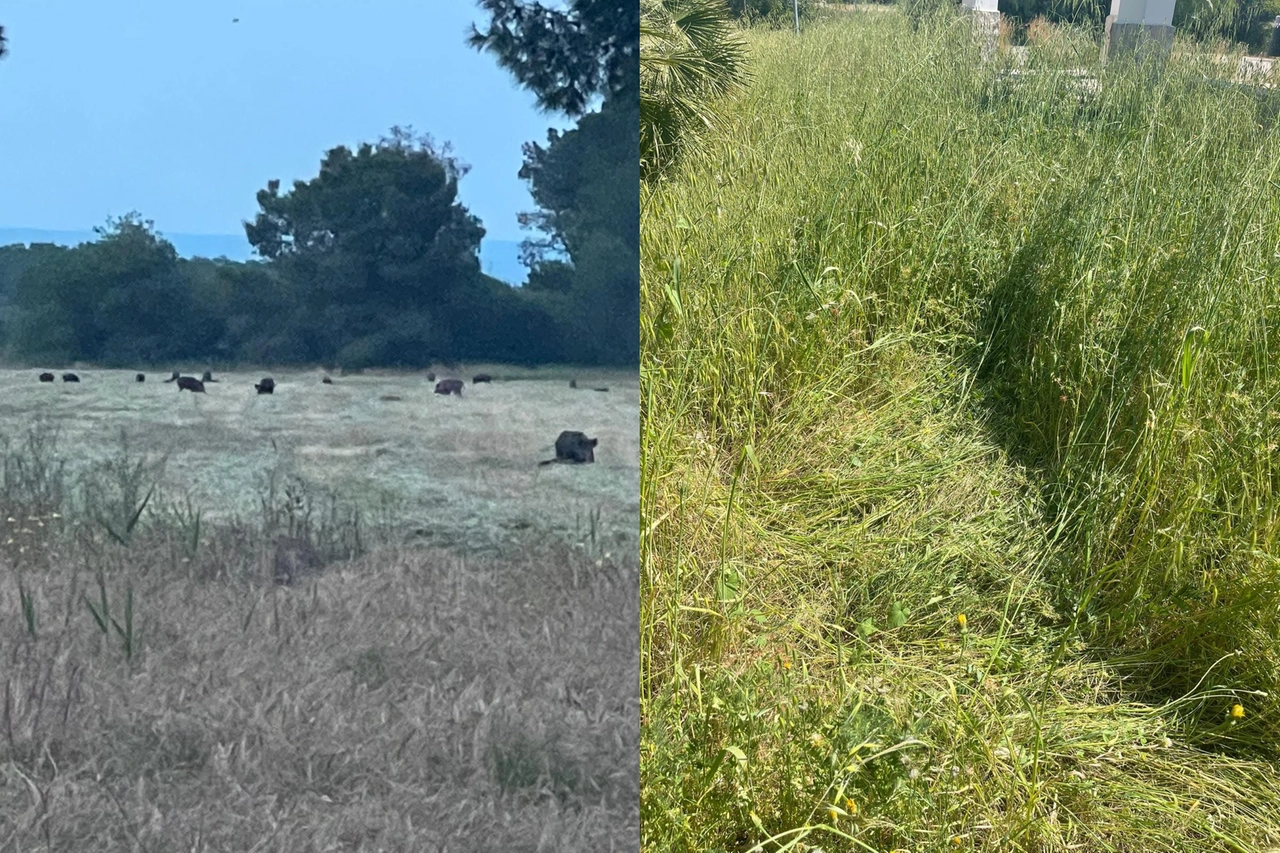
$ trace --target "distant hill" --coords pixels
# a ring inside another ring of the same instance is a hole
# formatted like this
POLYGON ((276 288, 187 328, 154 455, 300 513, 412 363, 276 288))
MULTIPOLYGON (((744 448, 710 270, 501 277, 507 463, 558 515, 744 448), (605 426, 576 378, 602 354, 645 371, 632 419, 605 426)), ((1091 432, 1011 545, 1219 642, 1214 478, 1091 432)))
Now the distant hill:
MULTIPOLYGON (((226 258, 233 261, 245 261, 255 258, 252 247, 243 235, 207 234, 188 234, 161 232, 162 237, 172 243, 181 257, 226 258)), ((486 239, 482 241, 480 254, 481 268, 485 274, 514 285, 520 285, 526 282, 528 271, 519 261, 519 242, 486 239)), ((68 231, 20 228, 0 228, 0 246, 16 244, 47 243, 70 246, 96 241, 97 235, 90 231, 68 231)))

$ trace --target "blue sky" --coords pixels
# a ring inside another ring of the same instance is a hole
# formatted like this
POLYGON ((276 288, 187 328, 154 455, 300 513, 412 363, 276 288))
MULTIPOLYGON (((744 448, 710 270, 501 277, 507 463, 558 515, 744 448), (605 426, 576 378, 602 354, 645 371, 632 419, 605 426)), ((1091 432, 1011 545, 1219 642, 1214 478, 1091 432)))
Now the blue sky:
POLYGON ((397 124, 453 144, 455 156, 472 167, 460 184, 460 197, 496 240, 521 240, 516 214, 534 207, 524 183, 517 178, 524 141, 545 142, 547 128, 571 126, 563 116, 538 113, 531 94, 518 88, 492 57, 464 44, 470 22, 485 22, 471 0, 367 0, 358 4, 328 0, 117 0, 7 0, 0 10, 11 53, 0 65, 0 227, 86 229, 136 208, 163 233, 243 234, 241 222, 256 215, 255 193, 276 177, 287 187, 293 180, 314 178, 323 152, 335 145, 374 141, 397 124))

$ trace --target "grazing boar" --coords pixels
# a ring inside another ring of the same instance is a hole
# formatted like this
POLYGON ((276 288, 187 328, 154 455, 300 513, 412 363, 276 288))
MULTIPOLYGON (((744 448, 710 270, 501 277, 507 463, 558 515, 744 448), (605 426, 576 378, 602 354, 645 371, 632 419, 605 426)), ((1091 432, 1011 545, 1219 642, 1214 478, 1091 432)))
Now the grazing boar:
POLYGON ((594 462, 594 450, 599 440, 595 438, 589 438, 581 431, 562 431, 555 443, 556 458, 540 462, 539 465, 546 465, 554 463, 572 463, 577 464, 594 462))

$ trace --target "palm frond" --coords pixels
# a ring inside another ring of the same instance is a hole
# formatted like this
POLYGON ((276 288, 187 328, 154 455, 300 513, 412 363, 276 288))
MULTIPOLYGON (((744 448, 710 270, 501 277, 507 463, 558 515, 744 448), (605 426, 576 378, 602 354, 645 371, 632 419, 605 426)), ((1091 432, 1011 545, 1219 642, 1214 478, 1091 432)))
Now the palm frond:
POLYGON ((713 104, 749 83, 746 46, 733 27, 723 0, 641 0, 640 114, 642 176, 652 174, 668 162, 695 127, 712 127, 718 118, 713 104))

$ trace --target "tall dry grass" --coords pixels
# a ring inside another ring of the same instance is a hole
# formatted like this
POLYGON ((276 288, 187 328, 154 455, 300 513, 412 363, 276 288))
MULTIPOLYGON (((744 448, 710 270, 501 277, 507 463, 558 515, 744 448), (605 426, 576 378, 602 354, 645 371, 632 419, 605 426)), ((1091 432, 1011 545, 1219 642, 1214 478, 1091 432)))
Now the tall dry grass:
POLYGON ((161 460, 122 443, 115 456, 74 476, 46 433, 36 432, 4 453, 0 509, 0 691, 0 850, 314 850, 595 850, 634 847, 638 833, 636 601, 637 561, 591 529, 575 539, 530 529, 518 547, 487 557, 401 544, 398 526, 373 524, 360 508, 295 477, 263 486, 257 514, 209 522, 201 508, 156 486, 161 460), (303 549, 309 571, 287 586, 274 583, 282 542, 303 549))

